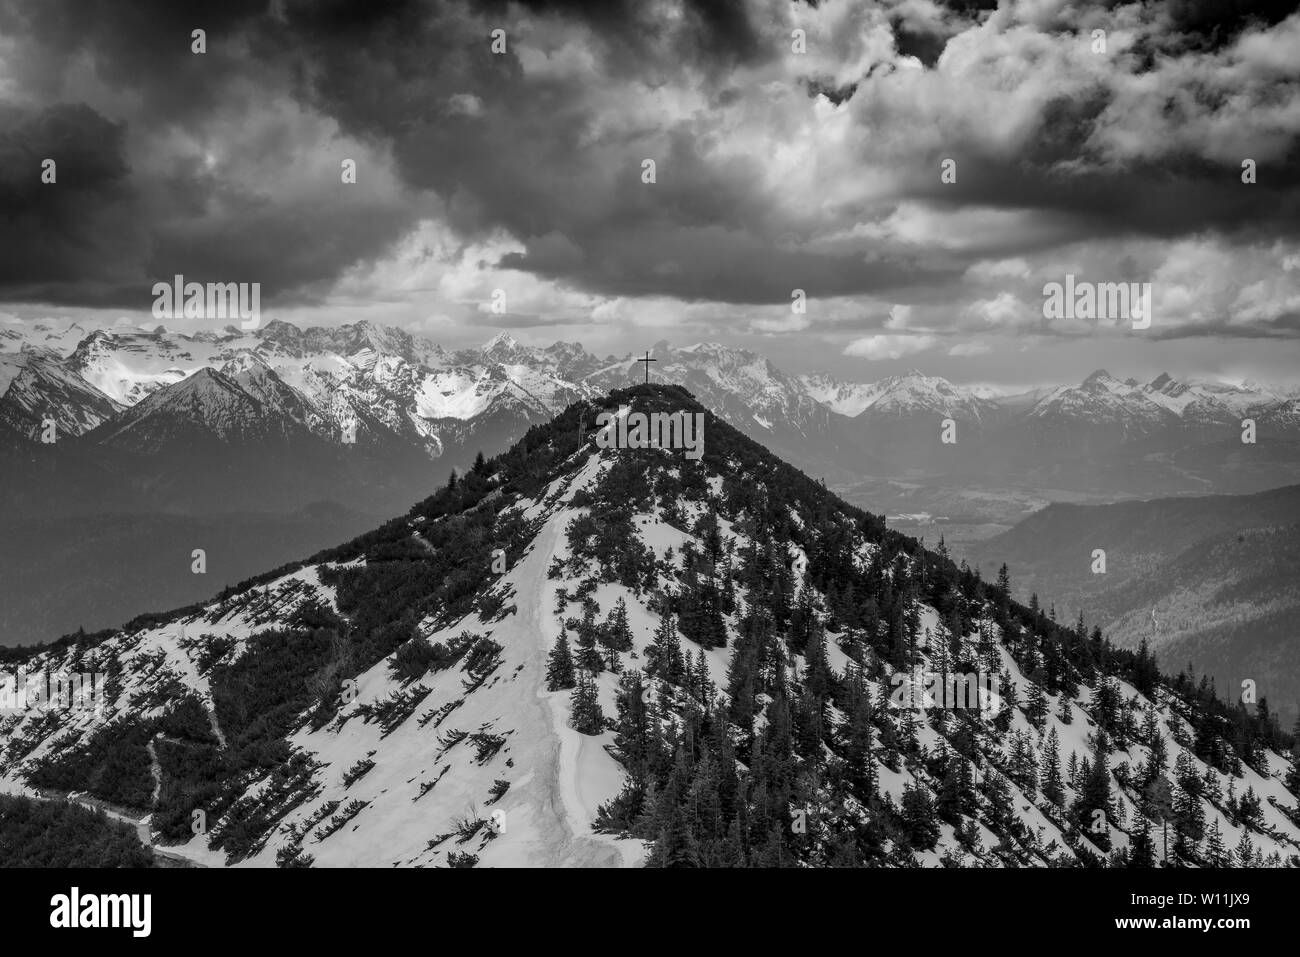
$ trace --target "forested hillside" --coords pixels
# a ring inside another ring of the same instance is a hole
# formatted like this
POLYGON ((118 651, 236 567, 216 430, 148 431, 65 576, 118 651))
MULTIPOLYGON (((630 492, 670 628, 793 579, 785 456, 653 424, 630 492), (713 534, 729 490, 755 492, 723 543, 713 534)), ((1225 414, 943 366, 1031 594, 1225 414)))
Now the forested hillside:
POLYGON ((21 788, 86 789, 99 798, 152 813, 156 834, 181 854, 213 864, 470 866, 490 864, 704 866, 1018 866, 1283 865, 1300 859, 1299 783, 1288 737, 1265 708, 1225 705, 1199 676, 1162 678, 1148 649, 1118 650, 1100 630, 1014 601, 1008 573, 991 582, 853 507, 704 410, 680 387, 642 386, 573 405, 499 457, 480 461, 401 517, 344 545, 228 589, 211 602, 4 657, 34 667, 92 668, 109 674, 109 716, 46 713, 0 722, 3 780, 21 788), (629 403, 636 411, 705 414, 704 456, 696 462, 679 450, 599 448, 596 416, 629 403), (969 675, 982 689, 956 703, 943 689, 969 675))
POLYGON ((136 868, 153 866, 153 857, 139 841, 130 826, 109 820, 104 814, 70 803, 39 801, 19 796, 0 794, 0 867, 11 868, 43 867, 136 868))

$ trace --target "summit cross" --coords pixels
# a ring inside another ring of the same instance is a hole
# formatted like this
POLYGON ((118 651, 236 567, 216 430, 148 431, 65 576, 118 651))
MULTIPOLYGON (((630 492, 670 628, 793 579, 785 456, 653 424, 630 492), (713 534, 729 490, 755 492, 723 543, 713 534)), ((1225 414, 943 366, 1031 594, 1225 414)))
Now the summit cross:
POLYGON ((634 360, 637 362, 645 363, 645 384, 648 384, 649 363, 659 360, 650 357, 647 349, 645 354, 645 358, 634 360))

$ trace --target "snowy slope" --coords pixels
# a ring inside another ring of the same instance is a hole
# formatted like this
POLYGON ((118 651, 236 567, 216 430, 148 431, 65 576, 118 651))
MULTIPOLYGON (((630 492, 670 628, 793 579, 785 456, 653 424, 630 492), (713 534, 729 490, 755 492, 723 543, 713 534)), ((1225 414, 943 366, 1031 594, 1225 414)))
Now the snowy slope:
POLYGON ((119 414, 124 406, 69 370, 64 362, 52 353, 40 350, 28 349, 17 354, 0 356, 0 421, 31 439, 39 440, 44 430, 44 422, 51 421, 56 425, 56 436, 78 436, 119 414))
MULTIPOLYGON (((874 703, 873 800, 832 799, 829 774, 806 777, 806 804, 816 821, 808 862, 823 861, 832 835, 847 827, 880 827, 876 863, 1042 866, 1124 851, 1140 828, 1138 772, 1152 760, 1153 733, 1164 742, 1166 776, 1177 766, 1206 782, 1200 806, 1229 849, 1249 842, 1251 864, 1281 864, 1300 853, 1297 799, 1284 785, 1289 759, 1266 748, 1259 762, 1223 758, 1219 772, 1191 753, 1198 706, 1161 683, 1144 697, 1124 678, 1075 675, 1076 689, 1047 691, 1044 714, 1034 718, 1029 694, 1070 636, 1053 624, 1003 626, 994 599, 960 598, 970 619, 960 635, 950 634, 939 601, 905 597, 945 568, 711 418, 706 458, 695 466, 676 452, 597 449, 590 427, 599 406, 574 406, 540 434, 369 536, 299 566, 232 589, 212 602, 39 653, 27 667, 117 669, 116 708, 103 715, 24 713, 0 719, 0 788, 28 794, 108 786, 93 772, 104 748, 153 760, 154 788, 134 785, 132 811, 170 829, 169 851, 208 865, 435 866, 449 865, 627 866, 646 860, 645 836, 593 827, 604 806, 624 792, 625 776, 613 730, 578 733, 567 689, 547 690, 548 655, 589 601, 602 617, 623 602, 631 646, 615 653, 621 673, 646 666, 656 654, 665 605, 727 581, 720 566, 692 564, 707 551, 714 519, 735 590, 735 605, 720 616, 726 643, 700 647, 679 639, 722 696, 706 703, 662 676, 644 694, 672 737, 685 735, 703 705, 727 714, 727 690, 755 613, 772 601, 772 588, 745 588, 754 573, 788 582, 790 603, 825 631, 825 664, 835 685, 858 682, 874 703), (916 616, 912 671, 946 672, 962 660, 1008 679, 973 712, 893 706, 893 692, 906 677, 874 637, 843 617, 845 596, 816 586, 829 561, 862 588, 852 609, 900 587, 900 613, 916 616), (1112 802, 1101 829, 1082 829, 1072 808, 1086 798, 1087 781, 1066 774, 1059 804, 1042 792, 1039 770, 1050 737, 1059 741, 1059 766, 1097 756, 1107 707, 1106 778, 1112 802), (944 820, 932 844, 909 848, 893 823, 917 793, 941 795, 938 760, 972 777, 961 830, 944 820), (192 782, 167 749, 188 749, 219 768, 224 755, 283 754, 270 764, 215 772, 217 785, 192 782), (790 541, 772 557, 752 503, 785 495, 790 541), (409 636, 353 673, 342 670, 355 648, 398 623, 409 636), (207 832, 175 842, 176 820, 211 807, 207 832), (1260 798, 1258 815, 1250 819, 1229 811, 1228 792, 1260 798), (440 656, 409 673, 401 670, 422 644, 440 656), (259 720, 284 722, 284 737, 259 738, 259 720), (184 725, 173 713, 187 701, 205 716, 184 725), (498 543, 507 563, 486 573, 488 551, 498 543), (612 545, 599 539, 616 524, 630 536, 612 545), (302 649, 278 665, 266 649, 302 649), (284 693, 294 710, 257 702, 284 693), (149 750, 131 742, 131 734, 154 734, 149 750), (282 678, 295 659, 310 670, 282 678)), ((792 624, 778 629, 763 687, 811 688, 821 669, 812 643, 796 649, 792 624)), ((855 716, 839 692, 826 701, 825 749, 840 747, 855 716)), ((614 718, 621 677, 604 668, 594 675, 601 710, 614 718)), ((630 401, 681 403, 683 392, 651 389, 608 397, 606 408, 630 401)), ((764 690, 755 728, 764 735, 779 702, 764 690)), ((741 727, 727 730, 737 749, 747 747, 741 727)))

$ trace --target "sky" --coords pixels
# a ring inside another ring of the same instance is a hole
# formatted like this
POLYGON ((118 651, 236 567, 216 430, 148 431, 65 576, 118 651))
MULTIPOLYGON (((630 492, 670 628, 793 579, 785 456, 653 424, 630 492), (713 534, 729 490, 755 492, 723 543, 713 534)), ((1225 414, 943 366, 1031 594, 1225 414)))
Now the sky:
MULTIPOLYGON (((194 282, 259 282, 264 315, 310 326, 367 320, 403 327, 454 348, 481 343, 503 328, 529 344, 579 340, 597 354, 711 339, 757 350, 788 370, 865 381, 914 368, 960 382, 1010 386, 1080 380, 1092 370, 1296 382, 1300 361, 1300 17, 1288 4, 1183 0, 1139 3, 719 0, 554 0, 550 2, 339 0, 0 0, 0 322, 154 323, 152 284, 179 274, 194 282), (1092 283, 1151 283, 1151 326, 1136 330, 1127 319, 1044 318, 1044 286, 1070 276, 1092 283), (55 160, 56 182, 41 182, 45 159, 55 160)), ((204 321, 175 320, 168 327, 195 332, 204 321)))

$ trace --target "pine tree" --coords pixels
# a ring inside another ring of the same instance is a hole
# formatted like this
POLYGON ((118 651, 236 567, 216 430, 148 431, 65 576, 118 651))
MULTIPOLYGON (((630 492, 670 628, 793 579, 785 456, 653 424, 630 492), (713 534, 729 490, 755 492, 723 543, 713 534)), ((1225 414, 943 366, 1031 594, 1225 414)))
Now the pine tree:
POLYGON ((684 801, 690 775, 689 760, 684 748, 679 748, 671 775, 656 803, 656 813, 659 823, 654 847, 646 862, 646 867, 683 868, 695 868, 700 866, 700 849, 684 801))
POLYGON ((1048 702, 1040 682, 1035 681, 1031 684, 1027 699, 1026 715, 1031 724, 1040 730, 1044 727, 1049 710, 1048 702))
POLYGON ((1293 741, 1291 752, 1291 765, 1285 777, 1285 787, 1292 794, 1300 798, 1300 716, 1298 716, 1292 733, 1293 741))
POLYGON ((584 602, 584 615, 577 628, 577 648, 576 663, 579 668, 595 673, 604 670, 604 663, 598 646, 600 627, 595 620, 595 604, 589 600, 584 602))
POLYGON ((546 677, 548 691, 554 691, 572 689, 575 685, 574 667, 566 632, 561 630, 559 637, 549 653, 546 677))
POLYGON ((963 815, 974 815, 977 810, 976 792, 970 762, 957 751, 948 751, 941 740, 938 746, 933 772, 940 782, 936 795, 935 802, 939 818, 957 828, 961 827, 963 815))
POLYGON ((1176 842, 1175 846, 1181 856, 1189 860, 1204 835, 1205 825, 1205 815, 1201 798, 1203 783, 1190 756, 1184 751, 1180 753, 1175 765, 1175 774, 1178 786, 1174 804, 1176 842))
POLYGON ((866 803, 875 797, 877 788, 877 774, 873 751, 872 705, 861 667, 853 667, 848 679, 850 684, 849 692, 850 700, 847 725, 844 730, 843 754, 846 764, 846 774, 850 788, 859 801, 866 803))
POLYGON ((1092 717, 1100 729, 1109 734, 1114 732, 1118 719, 1118 715, 1121 699, 1118 687, 1111 678, 1103 678, 1098 683, 1092 706, 1092 717))
POLYGON ((610 673, 619 674, 622 670, 619 653, 632 650, 633 645, 631 631, 628 623, 626 602, 620 597, 604 622, 597 629, 597 637, 605 652, 605 663, 610 673))
POLYGON ((1145 787, 1162 775, 1168 763, 1168 750, 1163 736, 1158 731, 1150 743, 1150 753, 1142 774, 1141 785, 1145 787))
POLYGON ((1140 640, 1132 675, 1134 687, 1143 695, 1149 698, 1152 694, 1159 680, 1159 670, 1155 657, 1151 652, 1145 634, 1140 640))
POLYGON ((1104 819, 1094 813, 1100 809, 1108 820, 1113 815, 1110 793, 1110 773, 1107 766, 1103 739, 1104 735, 1098 733, 1099 746, 1084 778, 1080 795, 1075 805, 1076 815, 1082 826, 1088 833, 1093 843, 1107 851, 1110 846, 1109 831, 1102 826, 1094 830, 1094 823, 1101 825, 1104 819))
POLYGON ((599 702, 597 689, 594 679, 588 670, 580 669, 577 676, 577 684, 571 696, 571 712, 573 727, 582 734, 595 735, 602 733, 605 729, 605 718, 599 702))
POLYGON ((1141 741, 1149 747, 1153 747, 1156 739, 1159 735, 1158 717, 1154 705, 1151 705, 1144 711, 1143 724, 1141 735, 1141 741))
POLYGON ((1138 830, 1131 840, 1126 864, 1129 868, 1148 869, 1155 867, 1154 841, 1150 832, 1150 823, 1146 815, 1139 810, 1138 819, 1138 830))
POLYGON ((1256 866, 1256 852, 1255 845, 1251 840, 1247 829, 1243 828, 1241 837, 1234 853, 1234 865, 1241 868, 1251 868, 1256 866))
POLYGON ((662 613, 652 643, 646 650, 647 663, 646 672, 672 685, 680 685, 684 679, 685 667, 676 625, 672 614, 666 607, 662 613))
POLYGON ((611 650, 619 652, 627 652, 633 650, 633 636, 629 625, 627 607, 624 598, 620 597, 615 604, 604 625, 604 642, 611 650))
POLYGON ((649 775, 652 743, 650 731, 650 714, 645 699, 646 685, 642 672, 636 668, 621 676, 616 696, 615 749, 620 763, 628 773, 634 784, 644 785, 649 775))
POLYGON ((1232 859, 1226 849, 1218 823, 1217 817, 1211 824, 1206 833, 1205 862, 1208 867, 1231 867, 1232 859))
POLYGON ((1004 776, 991 768, 986 771, 984 778, 984 793, 990 804, 989 814, 994 831, 1002 835, 1009 848, 1007 836, 1016 820, 1016 815, 1010 785, 1004 776))
POLYGON ((717 688, 711 677, 705 653, 702 649, 697 652, 696 667, 696 692, 699 700, 704 707, 706 715, 710 711, 717 695, 717 688))
POLYGON ((1238 805, 1238 818, 1246 827, 1255 826, 1261 823, 1261 803, 1252 786, 1248 786, 1246 793, 1242 797, 1238 805))
POLYGON ((1042 793, 1045 798, 1058 807, 1063 807, 1065 796, 1059 763, 1059 738, 1054 725, 1049 732, 1043 756, 1043 778, 1042 793))
POLYGON ((940 835, 940 827, 935 808, 927 790, 923 787, 913 786, 910 782, 904 785, 902 801, 902 815, 909 842, 915 850, 928 850, 934 847, 940 835))
POLYGON ((1022 731, 1018 731, 1013 735, 1010 759, 1010 776, 1014 783, 1028 796, 1032 797, 1037 788, 1037 761, 1029 742, 1028 735, 1022 731))

